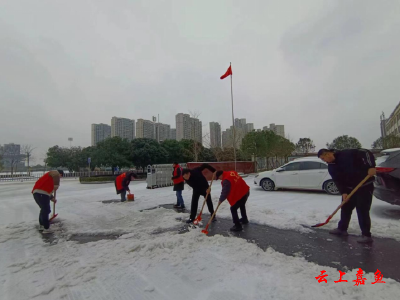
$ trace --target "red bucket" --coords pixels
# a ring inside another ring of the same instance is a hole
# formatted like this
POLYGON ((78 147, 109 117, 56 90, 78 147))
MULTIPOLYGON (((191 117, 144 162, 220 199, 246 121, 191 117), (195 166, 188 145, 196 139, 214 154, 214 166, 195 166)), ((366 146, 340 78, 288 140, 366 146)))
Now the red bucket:
POLYGON ((130 201, 134 201, 134 194, 128 194, 127 196, 127 200, 130 201))

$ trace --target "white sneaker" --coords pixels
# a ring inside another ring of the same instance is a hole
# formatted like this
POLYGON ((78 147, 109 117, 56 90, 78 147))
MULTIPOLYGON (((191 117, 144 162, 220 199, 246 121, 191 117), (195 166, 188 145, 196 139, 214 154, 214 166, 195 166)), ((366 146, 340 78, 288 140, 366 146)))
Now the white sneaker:
POLYGON ((39 229, 38 229, 41 233, 44 229, 44 226, 43 225, 39 225, 39 229))
POLYGON ((52 234, 53 233, 53 229, 52 231, 49 227, 49 229, 45 229, 41 232, 44 234, 52 234))

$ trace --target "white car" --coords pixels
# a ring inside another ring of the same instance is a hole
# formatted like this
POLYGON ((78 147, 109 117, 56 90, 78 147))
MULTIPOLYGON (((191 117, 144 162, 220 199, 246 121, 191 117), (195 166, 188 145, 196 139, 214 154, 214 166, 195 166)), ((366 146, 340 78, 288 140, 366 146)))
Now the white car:
POLYGON ((296 159, 286 164, 279 168, 269 171, 262 172, 256 175, 254 183, 258 186, 260 186, 266 191, 272 191, 280 188, 289 189, 321 190, 323 190, 332 195, 338 195, 340 194, 328 171, 328 165, 317 157, 308 157, 306 158, 302 158, 296 159))

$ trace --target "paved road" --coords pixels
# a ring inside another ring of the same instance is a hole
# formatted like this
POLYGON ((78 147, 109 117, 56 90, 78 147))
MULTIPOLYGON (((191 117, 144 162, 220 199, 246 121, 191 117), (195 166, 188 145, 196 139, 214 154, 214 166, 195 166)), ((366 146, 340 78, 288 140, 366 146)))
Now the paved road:
MULTIPOLYGON (((218 221, 209 226, 209 236, 220 234, 226 236, 235 236, 255 243, 264 250, 270 247, 277 251, 287 255, 304 257, 308 261, 313 262, 320 265, 333 267, 342 271, 360 268, 366 272, 370 272, 374 273, 379 269, 384 277, 393 279, 400 282, 400 269, 399 265, 400 253, 400 242, 392 239, 375 237, 373 245, 362 245, 357 243, 358 236, 339 237, 329 234, 327 230, 321 229, 314 229, 312 233, 305 234, 292 230, 283 230, 268 226, 251 223, 244 226, 243 232, 233 233, 228 230, 233 226, 231 219, 218 218, 218 221)), ((173 209, 173 205, 162 205, 163 208, 173 209)))

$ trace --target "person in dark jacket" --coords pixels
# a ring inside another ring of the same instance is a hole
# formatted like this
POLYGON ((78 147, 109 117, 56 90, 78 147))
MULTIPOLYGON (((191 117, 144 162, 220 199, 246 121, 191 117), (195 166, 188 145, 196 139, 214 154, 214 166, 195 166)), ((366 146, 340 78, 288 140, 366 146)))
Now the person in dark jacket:
POLYGON ((242 224, 247 224, 250 222, 248 220, 245 206, 247 201, 250 194, 250 188, 240 175, 235 171, 216 171, 216 180, 221 179, 222 190, 220 198, 218 203, 221 203, 227 199, 231 207, 231 212, 234 225, 230 230, 233 231, 242 231, 242 224), (240 208, 242 218, 239 219, 237 210, 240 208))
POLYGON ((186 182, 193 190, 191 206, 191 211, 189 220, 187 220, 187 223, 192 223, 196 216, 198 208, 198 203, 200 196, 206 197, 207 194, 209 194, 207 198, 207 206, 211 216, 214 212, 210 190, 208 182, 202 172, 207 169, 213 173, 216 171, 213 167, 208 164, 202 164, 201 166, 193 169, 183 169, 183 177, 186 182))
POLYGON ((182 192, 184 189, 184 180, 182 174, 182 169, 178 163, 174 161, 173 166, 174 170, 173 171, 171 180, 172 179, 174 184, 173 191, 176 191, 177 200, 177 204, 173 206, 176 208, 184 209, 185 208, 184 201, 182 196, 182 192))
POLYGON ((115 179, 115 183, 116 189, 117 194, 121 194, 121 202, 125 202, 126 200, 126 192, 128 191, 130 192, 129 186, 130 182, 134 180, 136 177, 136 175, 132 172, 125 172, 120 175, 115 179))
POLYGON ((348 236, 347 230, 351 219, 352 211, 356 208, 358 217, 359 225, 362 232, 362 238, 357 242, 362 243, 370 243, 373 241, 371 237, 371 227, 370 210, 372 202, 374 185, 373 186, 374 177, 376 174, 375 163, 375 159, 373 155, 370 151, 363 149, 353 149, 337 151, 333 150, 321 149, 318 153, 319 158, 328 164, 328 170, 331 176, 342 196, 342 201, 345 201, 353 189, 368 175, 371 177, 350 199, 341 209, 341 218, 338 224, 338 228, 329 232, 332 234, 348 236))

